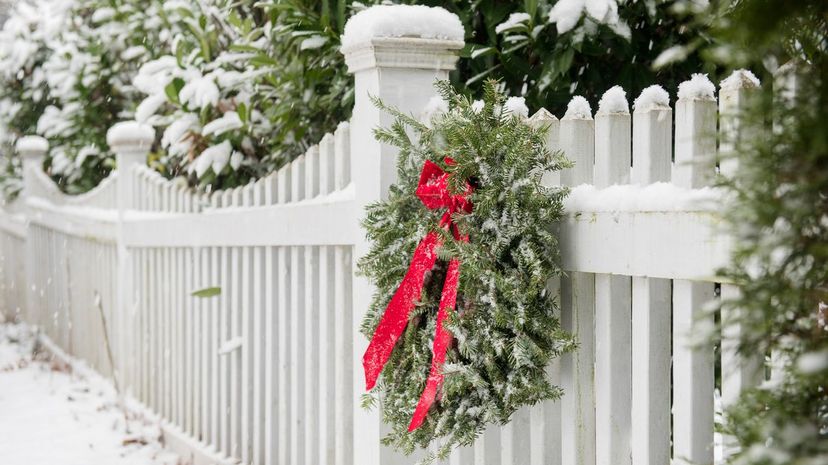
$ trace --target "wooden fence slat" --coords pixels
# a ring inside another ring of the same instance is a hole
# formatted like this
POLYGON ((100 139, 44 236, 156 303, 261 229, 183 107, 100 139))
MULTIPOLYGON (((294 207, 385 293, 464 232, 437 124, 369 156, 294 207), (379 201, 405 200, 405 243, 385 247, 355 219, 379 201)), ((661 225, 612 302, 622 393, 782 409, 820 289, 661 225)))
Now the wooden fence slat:
POLYGON ((501 441, 500 428, 495 425, 490 425, 477 440, 474 445, 474 465, 501 465, 501 441))
POLYGON ((510 422, 501 427, 501 465, 519 465, 528 464, 530 459, 530 437, 529 430, 530 422, 529 413, 526 408, 521 408, 512 415, 510 422))
MULTIPOLYGON (((671 453, 670 390, 670 367, 671 281, 664 279, 633 277, 632 282, 632 377, 631 408, 632 412, 631 449, 632 463, 636 465, 657 465, 669 462, 671 453)), ((661 102, 651 102, 647 105, 636 106, 633 113, 632 168, 631 181, 642 185, 670 181, 672 164, 672 109, 661 102)))
MULTIPOLYGON (((631 418, 630 404, 631 378, 631 279, 627 276, 596 274, 595 279, 595 388, 596 464, 630 465, 630 440, 631 418)), ((599 188, 628 183, 630 178, 631 152, 631 118, 629 112, 616 108, 607 109, 604 98, 595 119, 595 150, 594 185, 599 188)), ((613 87, 605 96, 617 90, 613 87)))
MULTIPOLYGON (((270 465, 276 463, 279 444, 279 439, 277 435, 278 399, 278 365, 279 361, 277 352, 278 342, 278 337, 277 313, 279 309, 276 304, 279 291, 277 277, 279 272, 276 268, 278 264, 276 247, 265 247, 264 252, 264 306, 263 310, 264 316, 264 397, 263 401, 264 419, 263 442, 263 463, 270 465)), ((275 200, 274 196, 271 201, 275 200)))
POLYGON ((351 182, 351 165, 350 142, 350 128, 349 123, 340 123, 334 134, 335 143, 334 176, 334 189, 338 190, 343 188, 351 182))
POLYGON ((671 349, 670 345, 671 305, 671 285, 670 280, 634 277, 632 283, 632 392, 631 400, 632 414, 631 450, 632 463, 638 465, 656 465, 669 463, 671 430, 670 413, 670 383, 671 349))
MULTIPOLYGON (((702 324, 702 307, 714 297, 714 284, 675 280, 673 286, 673 408, 673 463, 713 463, 713 400, 714 378, 713 350, 691 347, 690 332, 694 324, 702 324)), ((712 321, 706 323, 713 325, 712 321)))
MULTIPOLYGON (((231 404, 232 391, 231 386, 231 354, 221 353, 219 357, 220 381, 220 405, 221 443, 220 450, 223 455, 228 456, 232 455, 231 404)), ((230 247, 221 247, 221 269, 220 286, 222 290, 220 297, 220 335, 218 339, 220 348, 233 337, 231 325, 230 276, 232 272, 230 261, 230 247)))
POLYGON ((352 329, 352 317, 353 313, 352 302, 352 248, 348 246, 335 246, 334 251, 334 273, 335 277, 334 302, 334 342, 336 358, 334 362, 334 383, 337 388, 335 396, 334 443, 335 455, 335 465, 354 465, 354 435, 359 433, 354 430, 353 413, 355 394, 353 390, 353 381, 355 374, 352 369, 353 338, 357 336, 352 329))
MULTIPOLYGON (((230 278, 230 285, 228 290, 230 295, 230 308, 231 342, 228 355, 231 366, 230 371, 231 395, 230 399, 231 441, 230 455, 234 458, 241 459, 243 444, 242 434, 243 406, 242 401, 243 391, 243 365, 242 354, 244 343, 243 337, 242 278, 242 255, 240 247, 233 247, 231 251, 230 278), (237 342, 241 337, 241 347, 237 342)), ((234 195, 234 206, 241 205, 240 197, 241 191, 236 189, 238 195, 234 195)))
POLYGON ((266 409, 264 393, 266 380, 265 375, 266 370, 264 358, 266 354, 265 347, 266 341, 270 336, 266 330, 265 319, 265 286, 263 282, 265 271, 264 266, 265 256, 267 249, 263 247, 252 248, 253 261, 252 282, 252 308, 253 316, 251 336, 253 340, 253 403, 252 407, 253 419, 253 442, 252 463, 259 465, 264 463, 264 436, 266 409))
MULTIPOLYGON (((290 382, 291 366, 290 354, 291 342, 291 294, 290 285, 292 272, 289 260, 290 254, 287 247, 278 247, 278 303, 276 307, 277 315, 277 325, 279 329, 278 338, 278 410, 278 464, 285 464, 289 463, 291 446, 290 441, 290 409, 292 404, 290 382)), ((284 198, 282 189, 280 191, 280 198, 284 198)))

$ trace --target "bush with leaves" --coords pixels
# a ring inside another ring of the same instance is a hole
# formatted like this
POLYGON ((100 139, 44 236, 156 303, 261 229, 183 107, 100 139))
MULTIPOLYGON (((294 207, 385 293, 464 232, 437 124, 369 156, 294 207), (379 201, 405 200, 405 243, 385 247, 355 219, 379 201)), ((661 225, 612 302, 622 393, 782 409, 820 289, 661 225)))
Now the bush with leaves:
POLYGON ((0 148, 3 156, 2 165, 3 175, 0 180, 4 194, 9 198, 15 197, 20 189, 20 164, 15 154, 14 143, 18 137, 35 133, 38 120, 49 102, 49 93, 45 75, 42 66, 51 54, 50 46, 65 28, 74 0, 25 0, 15 3, 0 33, 0 148))
POLYGON ((546 289, 548 279, 561 275, 556 237, 547 228, 561 217, 564 187, 541 185, 541 177, 547 170, 559 170, 569 164, 559 153, 550 153, 544 143, 544 129, 534 129, 524 122, 521 105, 498 92, 495 80, 485 83, 484 100, 475 102, 457 93, 446 81, 439 84, 439 92, 448 103, 447 112, 435 116, 428 125, 386 107, 397 119, 390 128, 376 130, 378 140, 399 147, 398 183, 391 187, 388 200, 369 206, 364 225, 373 246, 360 263, 360 270, 377 285, 377 293, 363 322, 362 333, 370 338, 407 269, 414 250, 427 231, 441 231, 443 242, 436 265, 427 275, 421 298, 409 317, 406 329, 394 348, 378 384, 364 399, 366 404, 381 403, 383 418, 392 431, 382 440, 410 454, 417 446, 425 447, 439 438, 437 455, 444 458, 455 445, 470 445, 489 423, 505 423, 518 408, 561 396, 561 390, 550 383, 545 370, 550 360, 574 348, 573 338, 560 328, 557 301, 546 289), (438 307, 448 261, 453 256, 461 261, 456 311, 452 310, 446 324, 456 341, 449 348, 443 371, 445 375, 439 399, 430 409, 423 425, 411 433, 407 429, 429 373, 438 307), (469 243, 456 240, 438 224, 444 212, 426 208, 415 193, 424 161, 434 162, 450 173, 449 192, 463 192, 467 181, 473 188, 471 213, 452 215, 461 234, 469 234, 469 243), (446 165, 446 157, 455 161, 446 165))
POLYGON ((48 170, 59 186, 69 193, 84 192, 96 186, 114 166, 114 156, 106 146, 106 131, 116 123, 131 116, 140 96, 130 84, 140 65, 154 56, 157 51, 169 48, 179 17, 167 11, 161 1, 115 0, 78 0, 70 13, 66 29, 53 42, 50 56, 41 67, 46 76, 51 104, 45 108, 37 123, 37 132, 47 138, 50 143, 48 170))
MULTIPOLYGON (((156 167, 169 177, 182 175, 190 178, 191 183, 212 189, 237 186, 265 173, 263 162, 269 158, 268 139, 272 126, 257 107, 253 96, 257 91, 257 80, 260 73, 249 64, 252 53, 231 50, 231 45, 250 47, 264 40, 262 28, 256 26, 251 9, 243 5, 219 7, 202 3, 177 2, 173 5, 165 4, 166 11, 175 11, 180 17, 181 34, 177 35, 169 53, 144 65, 133 80, 134 85, 146 96, 136 111, 136 120, 158 126, 163 132, 160 155, 156 167)), ((281 160, 280 154, 275 154, 277 166, 281 160)))
POLYGON ((725 215, 732 229, 734 251, 732 263, 722 274, 742 290, 737 298, 723 301, 720 310, 724 343, 735 347, 747 358, 770 356, 771 375, 766 381, 763 370, 759 374, 760 386, 743 391, 737 402, 725 409, 723 430, 738 446, 724 461, 736 465, 807 465, 828 462, 828 132, 824 127, 828 114, 828 6, 825 2, 772 0, 718 1, 715 10, 697 19, 711 29, 711 42, 707 45, 692 41, 683 46, 698 49, 702 55, 729 68, 749 67, 763 76, 763 90, 747 101, 742 115, 746 127, 760 128, 732 141, 736 149, 730 156, 739 164, 733 178, 721 180, 735 199, 725 215), (731 325, 740 325, 737 335, 724 329, 731 325), (789 84, 795 78, 796 97, 792 98, 789 84), (786 76, 774 83, 773 72, 786 76))

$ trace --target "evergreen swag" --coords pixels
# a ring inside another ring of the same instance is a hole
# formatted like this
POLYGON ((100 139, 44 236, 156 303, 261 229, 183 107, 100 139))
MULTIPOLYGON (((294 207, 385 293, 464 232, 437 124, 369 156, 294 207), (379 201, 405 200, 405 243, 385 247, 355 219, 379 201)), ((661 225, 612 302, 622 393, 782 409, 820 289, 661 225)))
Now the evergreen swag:
POLYGON ((360 329, 370 340, 391 298, 409 267, 414 249, 428 231, 441 231, 444 243, 435 267, 427 274, 420 303, 415 306, 376 387, 362 399, 366 408, 381 402, 383 419, 392 429, 382 442, 408 454, 442 437, 436 450, 425 459, 445 458, 456 445, 470 445, 489 423, 506 423, 519 407, 561 397, 562 389, 550 383, 545 370, 551 359, 576 348, 573 338, 560 327, 556 297, 547 291, 548 279, 562 275, 556 238, 549 227, 561 217, 565 187, 543 185, 540 178, 548 170, 559 170, 571 165, 560 153, 550 153, 545 144, 545 128, 534 128, 508 110, 505 96, 497 90, 498 82, 491 80, 484 85, 484 101, 473 102, 456 92, 447 81, 436 84, 449 109, 425 124, 378 101, 374 103, 395 117, 392 127, 375 130, 377 140, 400 148, 397 184, 391 187, 387 200, 369 206, 364 224, 373 247, 360 263, 361 272, 374 282, 378 290, 360 329), (444 381, 423 425, 408 433, 409 422, 428 378, 439 302, 449 258, 460 258, 460 281, 456 307, 445 324, 454 336, 443 367, 444 381), (428 210, 415 194, 424 161, 435 162, 450 174, 449 192, 462 193, 467 180, 473 187, 471 214, 455 214, 453 220, 462 233, 470 235, 469 243, 458 241, 437 225, 445 210, 428 210), (444 162, 446 156, 456 161, 450 166, 444 162))

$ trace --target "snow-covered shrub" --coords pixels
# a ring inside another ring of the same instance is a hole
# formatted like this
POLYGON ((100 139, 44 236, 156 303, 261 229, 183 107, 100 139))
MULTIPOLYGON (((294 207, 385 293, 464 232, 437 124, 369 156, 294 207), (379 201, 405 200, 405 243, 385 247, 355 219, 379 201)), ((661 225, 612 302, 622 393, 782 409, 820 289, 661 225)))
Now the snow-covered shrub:
POLYGON ((187 9, 178 2, 167 2, 166 7, 178 11, 184 26, 169 53, 143 65, 133 80, 133 84, 144 96, 135 113, 135 119, 158 127, 162 133, 158 168, 168 176, 188 176, 193 184, 212 189, 237 186, 262 174, 266 163, 278 165, 284 162, 278 152, 271 158, 268 146, 272 125, 256 105, 263 99, 254 99, 253 95, 260 92, 258 80, 262 73, 250 63, 256 54, 251 51, 267 40, 261 27, 256 25, 253 8, 242 6, 220 8, 215 5, 205 7, 201 2, 194 8, 187 9))
POLYGON ((64 28, 75 0, 25 0, 15 3, 0 33, 0 150, 2 154, 2 175, 0 179, 0 188, 9 197, 14 197, 19 190, 19 164, 14 155, 14 141, 20 136, 34 133, 39 118, 49 101, 48 87, 42 65, 50 55, 50 46, 64 28))
POLYGON ((159 52, 171 46, 179 19, 175 10, 171 10, 159 0, 78 0, 71 12, 65 30, 50 43, 51 54, 42 67, 46 77, 51 104, 45 108, 38 121, 36 131, 50 141, 50 153, 49 174, 69 193, 83 192, 94 187, 114 167, 114 156, 106 145, 106 131, 118 121, 130 118, 140 95, 130 83, 141 65, 159 52))
POLYGON ((470 92, 479 94, 483 79, 490 77, 497 78, 511 95, 524 96, 530 108, 544 107, 556 114, 562 113, 573 94, 583 95, 589 102, 596 103, 605 90, 618 84, 635 96, 648 86, 657 83, 671 90, 690 73, 703 71, 715 77, 716 68, 703 62, 699 54, 688 49, 685 60, 656 70, 651 67, 664 50, 690 38, 703 42, 705 25, 688 20, 679 4, 692 3, 694 9, 704 8, 705 0, 679 1, 649 0, 630 1, 610 0, 557 0, 514 2, 491 0, 476 1, 473 9, 466 0, 454 0, 450 2, 423 2, 441 5, 458 14, 466 26, 467 58, 460 61, 456 85, 464 85, 470 92))

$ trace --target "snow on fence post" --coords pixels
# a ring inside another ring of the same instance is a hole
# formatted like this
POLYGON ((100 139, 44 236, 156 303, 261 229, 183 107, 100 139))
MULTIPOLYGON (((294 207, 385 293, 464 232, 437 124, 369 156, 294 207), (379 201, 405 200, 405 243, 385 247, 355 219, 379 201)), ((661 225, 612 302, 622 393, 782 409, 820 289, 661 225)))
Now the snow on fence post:
MULTIPOLYGON (((621 275, 595 274, 595 386, 596 464, 629 465, 631 452, 630 438, 631 420, 631 277, 621 275)), ((602 97, 595 119, 595 148, 594 185, 598 188, 605 188, 612 185, 629 183, 631 159, 631 119, 625 93, 619 85, 608 90, 602 97)))
MULTIPOLYGON (((691 346, 690 333, 694 325, 714 322, 702 320, 704 305, 714 298, 714 284, 676 279, 673 285, 673 416, 673 454, 675 464, 704 463, 713 463, 713 409, 714 369, 713 350, 691 346)), ((673 183, 683 188, 700 188, 708 185, 714 173, 713 164, 716 147, 716 111, 715 86, 703 75, 696 74, 691 80, 680 83, 675 113, 675 164, 673 168, 673 183)))
MULTIPOLYGON (((632 278, 632 378, 631 413, 633 420, 631 434, 631 458, 634 465, 657 465, 669 463, 671 454, 670 379, 671 360, 670 339, 671 283, 669 279, 650 278, 637 276, 632 278)), ((659 86, 651 86, 643 91, 634 103, 633 126, 633 157, 632 182, 643 185, 670 181, 672 149, 672 110, 669 105, 669 94, 659 86)))
MULTIPOLYGON (((759 88, 759 81, 747 70, 737 70, 720 83, 719 106, 720 128, 720 143, 719 147, 720 173, 728 177, 735 175, 738 168, 738 160, 733 157, 741 142, 750 139, 759 128, 745 114, 749 100, 755 96, 759 88)), ((732 405, 738 398, 742 390, 757 385, 763 376, 762 367, 763 355, 739 354, 738 343, 744 329, 737 321, 740 310, 731 308, 722 311, 721 319, 722 325, 722 361, 722 400, 724 408, 732 405)), ((723 283, 721 287, 721 297, 723 301, 739 299, 741 289, 731 284, 723 283)), ((735 445, 732 438, 726 438, 728 445, 735 445)), ((725 447, 726 455, 734 449, 725 447)))
MULTIPOLYGON (((22 159, 23 177, 23 190, 21 194, 21 199, 36 193, 37 180, 35 179, 42 167, 45 156, 49 148, 47 140, 38 136, 26 136, 19 139, 16 144, 16 150, 22 159)), ((37 281, 35 275, 39 264, 34 262, 37 255, 34 249, 37 245, 33 236, 30 232, 26 237, 26 243, 24 259, 26 277, 23 307, 27 316, 26 320, 38 324, 45 324, 45 320, 41 320, 44 316, 41 301, 43 300, 39 289, 35 288, 37 281)))
POLYGON ((137 327, 137 302, 140 296, 132 287, 132 260, 126 248, 124 237, 124 211, 136 207, 134 181, 133 166, 145 163, 146 158, 155 139, 155 132, 152 127, 135 122, 122 122, 115 125, 107 131, 107 143, 116 155, 117 177, 117 193, 116 202, 118 213, 116 293, 114 319, 108 323, 111 329, 111 342, 114 346, 114 357, 113 376, 129 394, 134 394, 139 377, 130 375, 136 370, 132 365, 137 359, 132 349, 138 346, 137 338, 142 337, 133 330, 137 327))
POLYGON ((155 132, 153 128, 147 125, 135 122, 122 122, 114 125, 107 133, 107 143, 116 155, 116 164, 118 169, 117 194, 119 211, 135 207, 133 183, 132 166, 143 165, 155 139, 155 132))
MULTIPOLYGON (((352 164, 351 177, 354 183, 357 207, 361 207, 386 197, 389 188, 396 180, 396 161, 397 149, 377 142, 372 132, 375 127, 391 125, 392 117, 374 106, 370 97, 379 98, 386 104, 408 113, 419 114, 427 102, 436 92, 433 86, 437 79, 447 79, 449 71, 454 69, 463 41, 464 30, 458 17, 442 9, 419 6, 374 6, 352 17, 346 25, 342 50, 350 73, 355 75, 355 103, 350 129, 352 164)), ((400 463, 403 459, 391 450, 381 446, 380 440, 385 433, 378 410, 367 411, 362 409, 358 400, 365 387, 361 362, 368 341, 359 334, 360 323, 373 295, 373 286, 362 275, 353 278, 353 296, 352 335, 353 344, 352 387, 340 386, 341 390, 351 388, 351 398, 356 400, 351 412, 337 412, 335 447, 338 463, 354 463, 372 465, 400 463)), ((369 243, 363 239, 355 245, 353 263, 368 251, 369 243)))
MULTIPOLYGON (((579 350, 561 356, 561 387, 565 390, 561 401, 561 464, 590 465, 595 464, 594 351, 595 275, 591 273, 572 272, 561 279, 561 323, 563 328, 571 332, 578 338, 579 350)), ((594 146, 595 142, 594 123, 588 102, 582 97, 576 96, 569 103, 565 114, 560 122, 559 147, 575 166, 561 171, 561 184, 572 187, 586 183, 592 183, 594 166, 594 146)))
POLYGON ((42 170, 42 165, 49 148, 49 144, 47 140, 39 136, 25 136, 17 140, 16 145, 16 149, 22 160, 23 176, 23 195, 31 194, 34 191, 36 171, 42 170))

